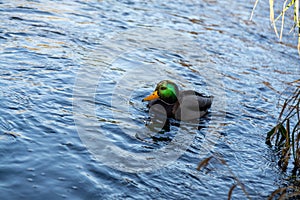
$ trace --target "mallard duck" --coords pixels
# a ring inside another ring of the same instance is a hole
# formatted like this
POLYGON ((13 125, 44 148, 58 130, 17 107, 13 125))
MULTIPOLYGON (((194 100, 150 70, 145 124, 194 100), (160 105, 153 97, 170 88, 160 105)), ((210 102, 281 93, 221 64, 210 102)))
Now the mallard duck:
POLYGON ((155 112, 162 114, 166 114, 168 118, 174 118, 178 120, 188 120, 197 119, 205 115, 208 111, 212 104, 213 96, 207 96, 203 94, 196 92, 192 90, 186 90, 180 91, 177 85, 173 82, 169 80, 163 80, 157 84, 156 88, 152 94, 144 98, 142 101, 149 101, 148 108, 155 108, 155 112))

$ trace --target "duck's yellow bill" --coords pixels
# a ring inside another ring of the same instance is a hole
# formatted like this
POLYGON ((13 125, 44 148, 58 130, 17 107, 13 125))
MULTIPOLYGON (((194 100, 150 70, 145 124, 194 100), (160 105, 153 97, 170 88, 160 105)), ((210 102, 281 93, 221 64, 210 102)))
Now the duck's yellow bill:
POLYGON ((144 98, 143 101, 147 101, 154 100, 159 98, 157 90, 156 92, 155 90, 152 94, 144 98))

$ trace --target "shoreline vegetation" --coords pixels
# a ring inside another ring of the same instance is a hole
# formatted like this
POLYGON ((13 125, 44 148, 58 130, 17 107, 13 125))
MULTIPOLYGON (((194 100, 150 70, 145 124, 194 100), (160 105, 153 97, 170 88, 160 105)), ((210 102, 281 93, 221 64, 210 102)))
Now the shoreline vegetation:
MULTIPOLYGON (((300 199, 300 79, 291 82, 289 88, 283 92, 292 91, 286 96, 282 95, 279 101, 284 102, 280 105, 281 109, 276 123, 270 131, 266 133, 266 143, 274 152, 278 162, 278 166, 283 176, 281 186, 272 192, 268 197, 269 200, 276 199, 300 199)), ((290 31, 291 33, 294 29, 297 33, 298 44, 297 46, 299 57, 300 55, 300 35, 299 0, 285 0, 280 14, 275 19, 274 4, 274 0, 269 0, 270 16, 271 24, 277 37, 281 40, 282 38, 286 11, 291 8, 293 9, 293 25, 290 31), (276 23, 281 19, 280 33, 278 34, 276 23)), ((205 158, 199 162, 197 169, 198 171, 203 170, 210 164, 213 162, 223 165, 223 170, 227 169, 233 178, 235 183, 229 188, 228 195, 228 199, 231 199, 236 187, 240 187, 247 199, 251 199, 247 191, 246 187, 239 179, 230 168, 222 156, 215 152, 212 156, 205 158)), ((254 11, 259 1, 260 0, 256 0, 249 20, 253 19, 254 11)))
MULTIPOLYGON (((300 197, 300 122, 300 78, 291 83, 290 89, 293 91, 290 95, 282 99, 284 101, 282 105, 280 105, 281 109, 276 125, 266 134, 266 143, 269 147, 274 149, 276 155, 278 160, 278 166, 284 174, 286 181, 284 185, 273 192, 269 197, 269 199, 277 198, 282 199, 296 199, 300 197)), ((291 28, 289 33, 293 31, 293 30, 297 32, 298 45, 297 46, 299 56, 300 54, 300 28, 299 5, 300 0, 285 0, 282 4, 282 9, 279 15, 275 19, 274 4, 274 0, 269 0, 270 18, 271 24, 277 37, 281 40, 282 38, 286 12, 290 9, 293 9, 293 25, 291 28), (278 34, 276 23, 281 19, 280 33, 278 34)), ((254 12, 259 0, 256 0, 250 17, 250 21, 252 19, 254 12)))
POLYGON ((278 162, 278 167, 283 173, 286 180, 285 180, 284 186, 277 189, 270 195, 269 199, 273 199, 274 196, 279 197, 279 199, 299 199, 300 195, 300 131, 300 79, 291 83, 291 88, 293 91, 289 96, 285 98, 283 104, 279 106, 281 106, 281 111, 278 118, 277 123, 267 134, 266 139, 266 143, 269 147, 273 149, 276 155, 278 162))
MULTIPOLYGON (((270 20, 276 35, 279 39, 281 41, 282 39, 283 31, 285 20, 286 13, 289 9, 293 9, 293 23, 294 23, 289 32, 290 34, 293 30, 297 32, 297 37, 298 43, 297 47, 299 56, 300 56, 300 27, 299 4, 300 0, 284 0, 280 14, 275 18, 275 13, 274 9, 275 5, 274 4, 274 0, 269 0, 270 20), (280 32, 279 34, 277 28, 276 24, 281 18, 281 23, 280 32)), ((250 18, 250 20, 252 20, 254 13, 256 7, 259 1, 260 0, 256 0, 254 4, 250 18)))

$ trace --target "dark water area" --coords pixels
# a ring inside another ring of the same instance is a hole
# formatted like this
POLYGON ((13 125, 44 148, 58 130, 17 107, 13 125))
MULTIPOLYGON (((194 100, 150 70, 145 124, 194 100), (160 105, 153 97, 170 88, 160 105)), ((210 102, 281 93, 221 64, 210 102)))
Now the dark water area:
MULTIPOLYGON (((269 22, 267 2, 259 2, 253 21, 249 19, 254 2, 204 0, 200 1, 81 1, 0 1, 0 104, 0 189, 1 199, 226 199, 230 188, 240 180, 251 199, 264 199, 280 186, 282 174, 278 168, 274 153, 265 143, 265 134, 275 123, 279 112, 278 99, 288 91, 289 82, 299 79, 299 58, 296 47, 297 39, 293 34, 285 35, 282 42, 278 41, 269 22), (147 125, 149 119, 146 104, 140 100, 150 93, 158 81, 171 78, 183 89, 193 89, 215 97, 210 113, 198 123, 183 123, 172 119, 168 130, 155 133, 155 138, 149 137, 154 134, 147 125), (215 159, 203 170, 197 171, 198 163, 212 154, 226 161, 226 166, 215 159)), ((233 192, 232 199, 248 199, 241 187, 237 186, 233 192)))

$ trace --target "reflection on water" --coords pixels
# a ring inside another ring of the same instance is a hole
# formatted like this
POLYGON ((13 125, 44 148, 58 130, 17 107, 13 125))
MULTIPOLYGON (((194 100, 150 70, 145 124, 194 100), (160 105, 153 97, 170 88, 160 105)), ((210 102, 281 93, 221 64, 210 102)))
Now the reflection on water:
MULTIPOLYGON (((0 24, 0 96, 0 153, 2 161, 0 167, 0 191, 3 199, 53 199, 66 198, 70 199, 177 198, 215 199, 221 197, 227 198, 228 191, 235 181, 226 168, 213 163, 204 171, 196 171, 198 163, 207 156, 216 152, 225 159, 228 166, 245 186, 251 198, 264 198, 277 188, 278 173, 268 148, 264 142, 265 132, 273 125, 277 115, 277 99, 290 82, 299 77, 298 57, 293 38, 285 36, 284 46, 276 42, 275 34, 268 28, 268 6, 261 4, 257 9, 253 22, 248 21, 252 5, 243 2, 229 1, 193 1, 185 2, 163 1, 136 2, 122 1, 89 1, 70 2, 20 1, 5 1, 0 4, 1 17, 0 24), (191 89, 216 96, 208 117, 200 121, 200 128, 172 121, 167 129, 154 135, 147 127, 148 114, 146 105, 140 100, 153 89, 157 82, 164 79, 175 80, 182 89, 191 89), (98 159, 86 143, 85 139, 90 141, 103 158, 114 154, 104 141, 117 146, 120 153, 111 158, 112 167, 98 159), (147 172, 132 173, 119 169, 125 166, 141 168, 147 166, 147 172), (121 157, 124 151, 135 153, 136 157, 121 157), (136 159, 142 159, 143 155, 148 155, 147 160, 136 164, 136 159), (93 139, 102 139, 98 135, 106 137, 99 143, 93 139), (152 137, 143 137, 149 133, 152 137), (136 137, 140 134, 143 140, 136 137), (175 144, 168 149, 170 143, 175 144), (119 158, 119 166, 115 165, 119 158)), ((238 186, 232 194, 237 200, 246 197, 238 186)))

